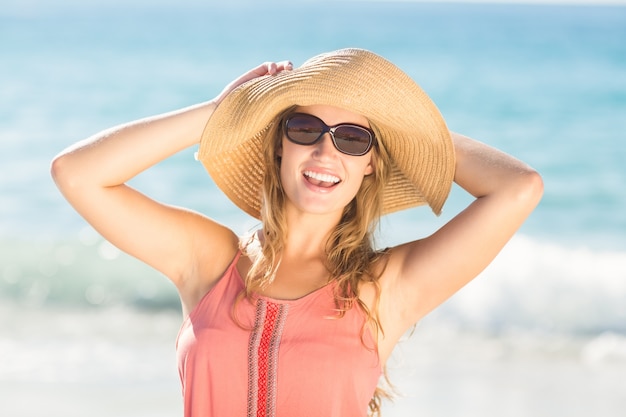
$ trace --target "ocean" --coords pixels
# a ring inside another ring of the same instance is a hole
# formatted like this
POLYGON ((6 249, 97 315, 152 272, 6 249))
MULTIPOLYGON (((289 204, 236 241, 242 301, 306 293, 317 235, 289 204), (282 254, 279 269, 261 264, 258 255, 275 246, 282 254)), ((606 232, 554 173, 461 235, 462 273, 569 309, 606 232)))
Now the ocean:
MULTIPOLYGON (((361 47, 377 52, 400 66, 422 86, 438 105, 450 128, 493 145, 529 163, 543 175, 546 194, 537 209, 494 262, 478 278, 416 326, 399 345, 388 366, 399 396, 382 415, 399 417, 418 416, 622 416, 626 407, 626 41, 626 6, 519 4, 480 4, 397 1, 246 1, 210 2, 191 0, 62 2, 9 0, 0 10, 0 328, 0 414, 4 416, 177 416, 182 408, 173 346, 181 319, 177 294, 167 279, 125 255, 98 236, 64 201, 48 174, 51 159, 66 146, 110 126, 208 100, 237 75, 263 61, 290 59, 296 66, 315 54, 344 47, 361 47)), ((202 211, 244 234, 258 223, 238 211, 219 191, 188 149, 138 176, 131 183, 156 199, 202 211)), ((425 236, 443 224, 470 200, 456 187, 439 219, 423 207, 384 217, 377 239, 382 247, 425 236)))

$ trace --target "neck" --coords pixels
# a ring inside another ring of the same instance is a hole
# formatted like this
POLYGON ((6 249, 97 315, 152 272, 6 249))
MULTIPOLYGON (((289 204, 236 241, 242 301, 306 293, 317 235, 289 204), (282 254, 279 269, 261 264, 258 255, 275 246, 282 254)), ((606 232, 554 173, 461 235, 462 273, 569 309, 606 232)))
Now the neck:
POLYGON ((327 241, 330 235, 339 222, 342 213, 323 214, 325 215, 295 212, 287 213, 288 234, 284 250, 283 256, 304 256, 309 259, 316 258, 324 259, 327 241))
POLYGON ((327 265, 326 245, 328 238, 340 219, 336 216, 328 215, 318 215, 295 213, 287 213, 288 235, 284 243, 283 249, 280 255, 280 263, 270 284, 257 290, 260 294, 279 299, 296 299, 308 294, 327 284, 329 277, 327 265))

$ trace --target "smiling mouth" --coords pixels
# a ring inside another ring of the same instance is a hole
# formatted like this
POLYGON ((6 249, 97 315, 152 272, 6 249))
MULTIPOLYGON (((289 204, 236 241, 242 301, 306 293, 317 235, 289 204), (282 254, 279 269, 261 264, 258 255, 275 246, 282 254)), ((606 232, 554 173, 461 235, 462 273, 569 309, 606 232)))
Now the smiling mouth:
POLYGON ((303 174, 307 181, 312 184, 316 186, 327 188, 334 186, 340 182, 341 182, 341 179, 335 176, 329 174, 325 174, 309 171, 305 171, 303 174))

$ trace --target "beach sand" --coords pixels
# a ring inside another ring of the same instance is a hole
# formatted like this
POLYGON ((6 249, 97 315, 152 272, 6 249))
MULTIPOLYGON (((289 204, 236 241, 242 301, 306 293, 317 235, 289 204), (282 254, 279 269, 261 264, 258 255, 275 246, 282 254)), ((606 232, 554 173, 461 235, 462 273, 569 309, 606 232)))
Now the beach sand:
POLYGON ((609 357, 593 361, 585 356, 592 341, 565 341, 559 338, 533 338, 532 347, 515 337, 486 338, 475 335, 450 335, 443 338, 417 335, 398 350, 395 357, 396 364, 390 363, 392 379, 397 383, 403 396, 389 409, 391 416, 408 416, 519 417, 592 416, 614 417, 623 416, 626 409, 626 390, 623 384, 626 368, 625 358, 609 357))

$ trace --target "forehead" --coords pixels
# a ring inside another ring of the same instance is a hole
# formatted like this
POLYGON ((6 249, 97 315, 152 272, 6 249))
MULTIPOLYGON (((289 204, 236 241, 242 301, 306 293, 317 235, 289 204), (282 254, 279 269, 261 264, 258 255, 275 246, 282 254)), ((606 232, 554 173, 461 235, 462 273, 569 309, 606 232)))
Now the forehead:
POLYGON ((347 123, 356 124, 362 126, 370 127, 367 118, 361 115, 342 108, 324 105, 313 105, 309 106, 299 106, 295 108, 295 112, 305 113, 313 115, 324 121, 327 125, 331 126, 343 123, 347 123))

